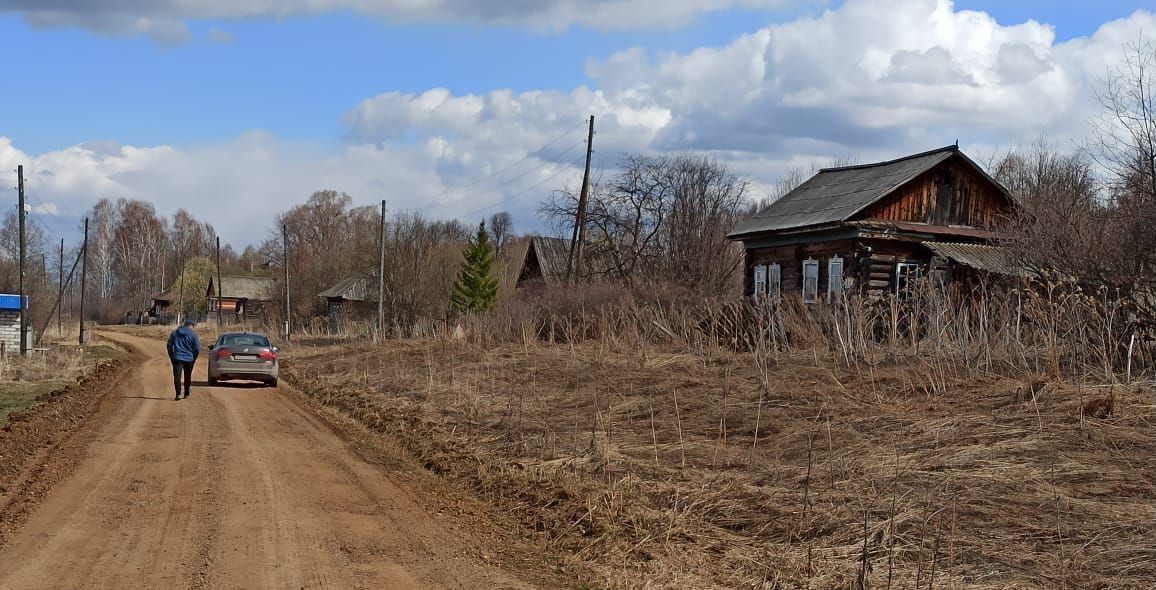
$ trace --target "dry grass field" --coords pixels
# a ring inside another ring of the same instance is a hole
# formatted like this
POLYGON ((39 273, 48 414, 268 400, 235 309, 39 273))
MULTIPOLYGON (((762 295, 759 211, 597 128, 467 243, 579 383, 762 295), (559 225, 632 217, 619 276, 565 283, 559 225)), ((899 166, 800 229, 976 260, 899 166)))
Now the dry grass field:
POLYGON ((10 414, 28 409, 47 395, 79 381, 104 362, 124 356, 124 352, 110 344, 98 340, 83 348, 76 346, 76 329, 59 336, 55 332, 45 337, 45 342, 30 357, 24 358, 17 354, 10 354, 0 357, 0 426, 6 423, 10 414))
MULTIPOLYGON (((560 555, 579 588, 1151 588, 1156 574, 1156 412, 1151 386, 1095 376, 1002 371, 967 353, 950 363, 920 347, 890 349, 869 362, 856 360, 832 338, 828 345, 742 352, 720 346, 652 343, 626 337, 604 322, 596 337, 551 343, 540 337, 518 339, 489 334, 368 342, 295 344, 284 374, 299 389, 403 445, 427 468, 457 481, 520 520, 526 534, 560 555)), ((1059 358, 1043 346, 1038 358, 1059 358)))

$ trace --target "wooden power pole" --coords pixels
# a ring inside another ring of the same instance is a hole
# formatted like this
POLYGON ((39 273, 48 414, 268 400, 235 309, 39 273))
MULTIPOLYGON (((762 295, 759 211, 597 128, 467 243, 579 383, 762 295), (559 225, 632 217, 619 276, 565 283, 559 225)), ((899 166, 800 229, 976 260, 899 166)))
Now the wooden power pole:
POLYGON ((58 293, 57 316, 58 332, 60 336, 63 336, 63 329, 62 314, 64 291, 64 275, 63 271, 64 257, 64 246, 65 242, 63 237, 60 242, 59 255, 58 293))
POLYGON ((217 326, 219 331, 222 327, 222 322, 223 310, 222 306, 223 288, 221 282, 220 249, 220 240, 219 236, 216 236, 216 266, 217 282, 216 286, 217 312, 217 326))
POLYGON ((594 116, 590 115, 589 122, 587 148, 584 172, 576 215, 567 270, 567 279, 572 281, 580 276, 585 240, 586 213, 589 188, 589 178, 591 165, 594 130, 594 116))
POLYGON ((286 341, 291 341, 291 315, 290 292, 290 280, 287 233, 287 228, 286 224, 282 224, 283 257, 282 264, 284 276, 285 290, 285 318, 284 333, 286 341))
POLYGON ((377 309, 378 321, 378 334, 380 338, 384 332, 385 325, 384 310, 384 281, 385 259, 386 221, 386 202, 383 198, 381 202, 381 213, 379 237, 378 301, 377 309))
POLYGON ((19 340, 20 354, 24 356, 28 355, 27 326, 28 315, 27 310, 27 300, 25 291, 26 259, 26 208, 24 186, 23 166, 19 165, 17 169, 18 183, 18 213, 19 249, 19 319, 20 331, 19 340))
POLYGON ((78 342, 81 346, 86 342, 84 329, 87 277, 87 251, 89 228, 89 221, 87 216, 84 221, 84 239, 82 247, 82 266, 80 290, 80 301, 79 312, 80 332, 78 338, 78 342))

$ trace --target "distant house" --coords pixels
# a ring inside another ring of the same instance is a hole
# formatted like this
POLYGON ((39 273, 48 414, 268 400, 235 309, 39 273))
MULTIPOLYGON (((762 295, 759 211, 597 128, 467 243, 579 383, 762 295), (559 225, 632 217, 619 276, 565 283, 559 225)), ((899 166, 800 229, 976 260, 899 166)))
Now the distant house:
POLYGON ((728 238, 742 242, 745 249, 745 294, 778 296, 782 293, 799 293, 807 303, 832 298, 843 290, 855 287, 870 295, 903 294, 917 279, 933 272, 945 280, 958 280, 976 274, 1020 275, 1022 267, 1011 253, 991 244, 1001 237, 999 227, 1014 206, 1007 190, 955 146, 951 146, 880 163, 824 169, 786 195, 735 227, 728 238))
POLYGON ((326 316, 331 322, 343 317, 350 318, 364 318, 376 312, 378 296, 378 284, 376 276, 368 274, 356 274, 342 280, 336 284, 318 294, 318 296, 326 301, 326 316))
MULTIPOLYGON (((2 294, 0 298, 0 350, 6 353, 20 353, 20 332, 21 328, 20 315, 20 307, 21 299, 19 295, 9 294, 2 294)), ((31 342, 31 335, 28 340, 31 342)))
POLYGON ((150 323, 155 323, 164 324, 171 323, 175 317, 174 312, 174 297, 172 288, 169 288, 151 297, 150 306, 147 313, 150 323))
POLYGON ((565 281, 570 252, 570 241, 565 239, 539 236, 531 236, 522 239, 509 246, 511 257, 510 270, 514 273, 516 289, 535 284, 565 281))
POLYGON ((218 299, 220 303, 220 313, 223 320, 238 322, 263 318, 269 303, 273 300, 276 284, 274 279, 261 277, 229 276, 221 276, 221 289, 219 299, 216 286, 217 277, 213 274, 210 278, 207 290, 209 316, 214 317, 218 312, 218 299))

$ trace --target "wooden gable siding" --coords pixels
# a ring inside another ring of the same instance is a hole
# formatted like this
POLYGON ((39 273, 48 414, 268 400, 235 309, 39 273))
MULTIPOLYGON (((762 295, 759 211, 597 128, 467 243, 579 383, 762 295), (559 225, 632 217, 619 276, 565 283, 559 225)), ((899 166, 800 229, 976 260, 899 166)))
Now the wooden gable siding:
POLYGON ((996 226, 1009 210, 1009 202, 992 183, 959 158, 952 158, 927 171, 882 200, 855 216, 855 220, 875 219, 924 223, 935 225, 957 225, 988 228, 996 226))

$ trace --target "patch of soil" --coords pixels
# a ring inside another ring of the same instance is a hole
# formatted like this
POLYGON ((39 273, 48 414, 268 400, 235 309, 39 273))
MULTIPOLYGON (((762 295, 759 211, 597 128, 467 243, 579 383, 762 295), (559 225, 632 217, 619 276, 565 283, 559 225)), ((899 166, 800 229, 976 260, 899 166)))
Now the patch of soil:
POLYGON ((9 415, 9 422, 0 429, 0 546, 4 546, 10 535, 25 519, 56 483, 68 476, 83 459, 82 446, 69 444, 86 421, 97 411, 133 365, 133 361, 121 358, 101 362, 78 382, 47 394, 33 407, 9 415))

